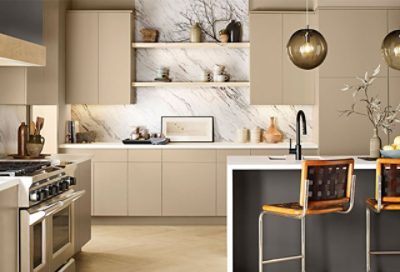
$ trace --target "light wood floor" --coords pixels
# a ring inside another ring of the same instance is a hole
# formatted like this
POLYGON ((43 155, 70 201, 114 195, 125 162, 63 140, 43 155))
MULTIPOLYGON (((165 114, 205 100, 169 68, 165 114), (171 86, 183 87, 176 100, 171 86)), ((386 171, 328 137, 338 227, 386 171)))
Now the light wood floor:
POLYGON ((83 248, 82 252, 76 258, 78 272, 97 272, 110 271, 126 272, 130 271, 135 272, 200 272, 226 271, 226 226, 92 226, 92 240, 83 248))

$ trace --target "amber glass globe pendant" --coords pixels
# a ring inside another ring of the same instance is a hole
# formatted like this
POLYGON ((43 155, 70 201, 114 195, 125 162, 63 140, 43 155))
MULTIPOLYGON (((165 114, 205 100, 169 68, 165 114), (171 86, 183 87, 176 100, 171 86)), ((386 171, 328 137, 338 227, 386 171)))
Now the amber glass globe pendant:
POLYGON ((309 28, 308 1, 307 0, 306 15, 306 20, 307 28, 298 30, 294 33, 289 40, 287 46, 287 51, 291 61, 298 67, 302 69, 309 70, 313 69, 321 65, 325 59, 327 55, 328 50, 327 43, 325 39, 321 33, 316 30, 309 28))
POLYGON ((385 38, 382 45, 382 50, 386 63, 392 68, 398 70, 400 70, 400 30, 395 30, 388 34, 385 38))

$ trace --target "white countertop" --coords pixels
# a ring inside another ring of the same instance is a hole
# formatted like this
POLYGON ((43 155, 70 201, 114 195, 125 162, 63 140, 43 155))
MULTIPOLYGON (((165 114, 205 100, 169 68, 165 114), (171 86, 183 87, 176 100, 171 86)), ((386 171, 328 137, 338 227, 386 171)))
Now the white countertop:
POLYGON ((14 186, 17 186, 19 183, 19 179, 6 177, 2 177, 1 179, 0 177, 0 191, 6 190, 14 186))
MULTIPOLYGON (((289 142, 285 142, 276 144, 260 143, 261 144, 245 143, 219 142, 212 143, 172 143, 165 145, 125 145, 122 143, 102 143, 80 144, 63 144, 58 147, 64 149, 272 149, 289 149, 289 142)), ((302 143, 302 149, 318 149, 318 145, 314 143, 302 143)))
MULTIPOLYGON (((302 166, 300 161, 296 161, 293 157, 286 160, 271 160, 269 156, 230 156, 228 158, 227 165, 229 170, 301 170, 302 166)), ((313 160, 314 159, 322 159, 327 160, 349 158, 355 158, 355 166, 354 166, 356 170, 371 170, 376 169, 376 162, 363 160, 353 156, 305 156, 305 159, 313 160)), ((270 156, 273 157, 281 157, 279 156, 270 156)))

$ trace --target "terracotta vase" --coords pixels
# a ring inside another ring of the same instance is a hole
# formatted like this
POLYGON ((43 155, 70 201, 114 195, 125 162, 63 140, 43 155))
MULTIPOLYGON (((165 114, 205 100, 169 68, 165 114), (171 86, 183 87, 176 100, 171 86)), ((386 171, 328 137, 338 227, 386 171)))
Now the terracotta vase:
POLYGON ((276 118, 271 116, 270 121, 271 119, 269 128, 265 131, 263 135, 264 141, 266 141, 268 143, 278 143, 282 141, 283 140, 283 136, 282 132, 278 129, 276 123, 276 118))

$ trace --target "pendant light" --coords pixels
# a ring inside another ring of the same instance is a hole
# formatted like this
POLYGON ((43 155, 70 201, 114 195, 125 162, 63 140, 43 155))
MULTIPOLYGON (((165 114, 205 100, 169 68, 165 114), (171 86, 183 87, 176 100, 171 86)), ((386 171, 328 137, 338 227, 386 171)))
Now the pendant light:
POLYGON ((306 0, 306 28, 296 31, 291 37, 287 45, 287 51, 290 58, 293 63, 298 67, 302 69, 309 70, 313 69, 317 67, 322 64, 326 57, 328 48, 327 47, 327 43, 324 37, 316 30, 310 29, 309 24, 309 15, 308 0, 306 0))
POLYGON ((385 38, 382 45, 382 50, 386 63, 392 68, 398 70, 400 70, 400 30, 395 30, 388 34, 385 38))

